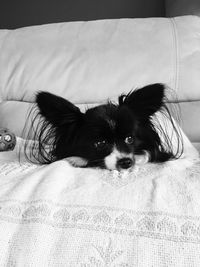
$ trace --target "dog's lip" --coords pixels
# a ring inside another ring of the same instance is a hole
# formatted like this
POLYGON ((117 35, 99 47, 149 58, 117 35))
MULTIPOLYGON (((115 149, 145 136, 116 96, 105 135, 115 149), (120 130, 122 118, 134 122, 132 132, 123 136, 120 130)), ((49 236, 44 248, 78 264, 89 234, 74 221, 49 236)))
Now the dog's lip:
POLYGON ((143 154, 139 155, 134 155, 132 160, 133 160, 133 165, 130 167, 126 169, 121 168, 117 166, 115 166, 115 169, 109 169, 105 168, 108 170, 112 172, 113 171, 119 172, 122 173, 127 173, 133 171, 139 166, 146 164, 149 160, 149 153, 147 151, 143 151, 143 154))
POLYGON ((114 169, 110 169, 105 167, 104 169, 109 171, 110 172, 119 172, 120 173, 125 172, 123 173, 131 172, 133 169, 134 171, 135 165, 134 163, 132 166, 126 169, 115 166, 115 168, 114 169))

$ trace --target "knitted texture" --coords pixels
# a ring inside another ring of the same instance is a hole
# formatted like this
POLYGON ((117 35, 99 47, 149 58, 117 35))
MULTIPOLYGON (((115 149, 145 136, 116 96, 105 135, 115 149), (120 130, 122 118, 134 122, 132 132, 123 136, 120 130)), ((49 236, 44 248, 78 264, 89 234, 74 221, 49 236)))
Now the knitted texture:
POLYGON ((187 157, 162 164, 147 164, 143 166, 138 166, 130 172, 119 173, 115 171, 73 168, 64 160, 56 162, 47 166, 40 166, 31 164, 25 161, 18 162, 14 151, 0 155, 0 266, 55 266, 108 267, 159 266, 200 266, 200 161, 198 157, 187 157))

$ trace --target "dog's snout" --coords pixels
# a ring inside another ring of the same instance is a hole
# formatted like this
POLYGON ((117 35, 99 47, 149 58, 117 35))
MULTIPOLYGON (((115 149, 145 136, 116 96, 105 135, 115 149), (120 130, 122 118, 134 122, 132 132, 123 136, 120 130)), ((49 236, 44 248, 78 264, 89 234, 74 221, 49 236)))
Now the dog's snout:
POLYGON ((130 158, 122 158, 118 160, 117 163, 117 167, 121 168, 122 169, 126 169, 130 168, 133 164, 133 160, 130 158))

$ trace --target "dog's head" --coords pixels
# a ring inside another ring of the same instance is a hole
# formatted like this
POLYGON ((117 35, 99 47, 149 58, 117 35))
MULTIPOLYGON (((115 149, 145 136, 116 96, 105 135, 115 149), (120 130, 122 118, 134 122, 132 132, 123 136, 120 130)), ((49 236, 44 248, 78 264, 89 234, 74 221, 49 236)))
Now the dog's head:
POLYGON ((110 102, 106 104, 91 108, 82 113, 79 108, 67 100, 52 94, 45 92, 38 93, 36 99, 37 106, 39 109, 39 114, 42 118, 38 125, 37 138, 39 142, 37 158, 43 163, 47 163, 66 158, 74 165, 80 167, 99 167, 114 170, 129 169, 139 160, 155 162, 162 162, 174 157, 171 147, 164 146, 152 121, 152 116, 164 107, 165 90, 163 84, 153 84, 133 91, 126 95, 121 95, 118 100, 117 104, 110 102))

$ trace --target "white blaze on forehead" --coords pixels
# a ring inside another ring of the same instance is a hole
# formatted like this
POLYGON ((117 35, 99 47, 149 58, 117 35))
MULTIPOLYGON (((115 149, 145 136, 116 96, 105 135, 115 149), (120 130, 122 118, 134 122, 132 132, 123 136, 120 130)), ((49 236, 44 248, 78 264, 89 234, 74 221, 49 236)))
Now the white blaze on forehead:
POLYGON ((115 129, 116 124, 114 120, 110 120, 109 123, 110 127, 114 129, 115 129))
POLYGON ((114 130, 116 125, 115 121, 111 119, 107 119, 106 121, 108 122, 110 128, 114 130))
POLYGON ((129 158, 133 159, 133 157, 131 153, 124 153, 117 150, 116 147, 114 147, 112 153, 110 154, 106 157, 105 156, 104 162, 107 169, 112 170, 116 169, 116 165, 118 160, 124 158, 129 158))

